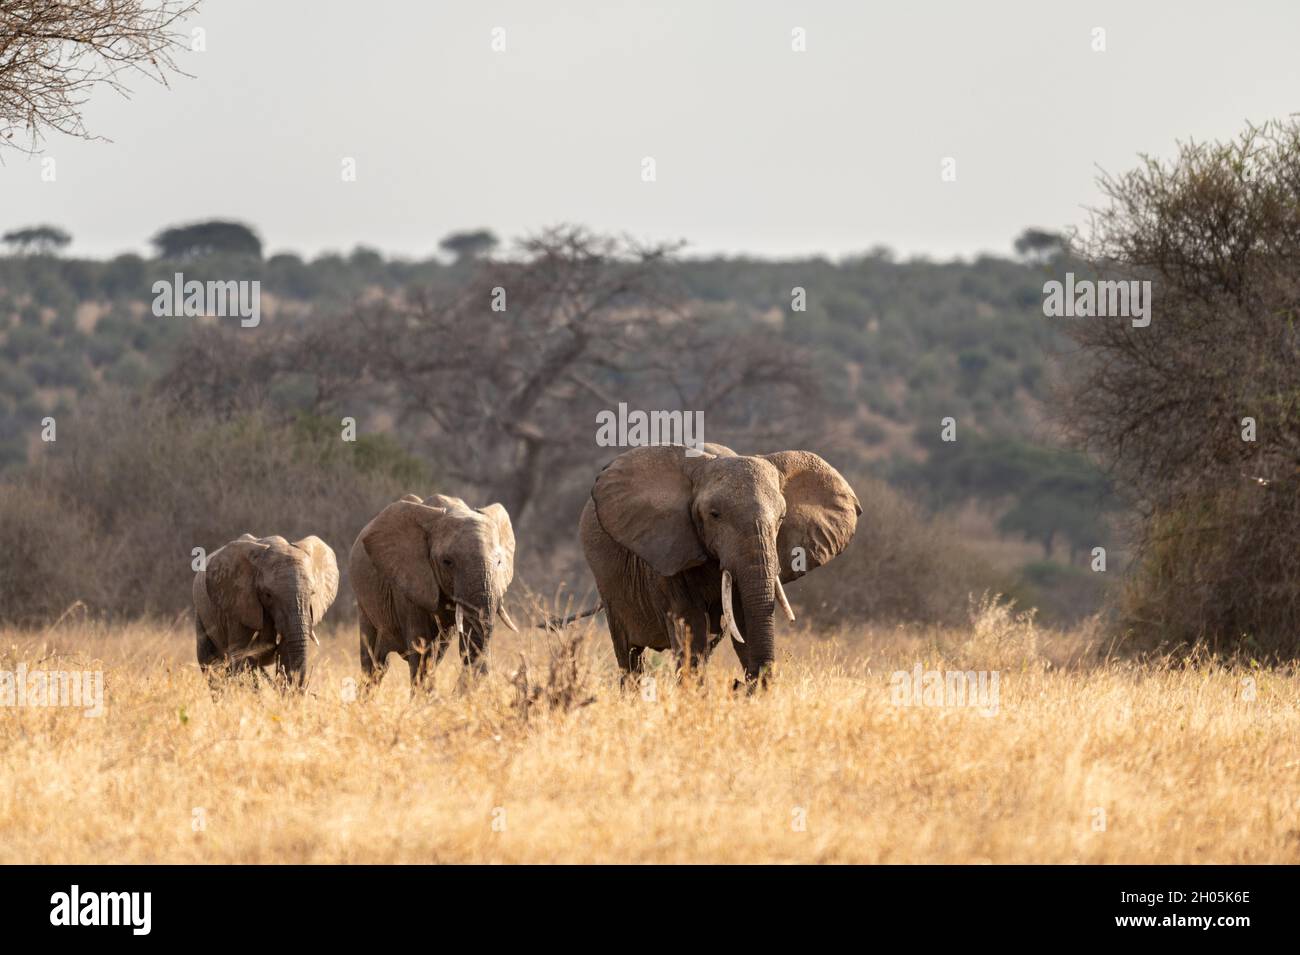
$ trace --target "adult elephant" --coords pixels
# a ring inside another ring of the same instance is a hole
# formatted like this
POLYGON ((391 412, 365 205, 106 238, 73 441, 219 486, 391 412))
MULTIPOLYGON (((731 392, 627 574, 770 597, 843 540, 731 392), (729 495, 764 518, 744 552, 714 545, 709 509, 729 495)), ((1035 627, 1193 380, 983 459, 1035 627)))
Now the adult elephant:
POLYGON ((500 503, 473 510, 461 499, 437 494, 423 500, 409 494, 385 508, 362 530, 351 549, 349 569, 359 611, 361 668, 369 684, 379 681, 386 671, 388 654, 395 652, 407 659, 413 686, 424 685, 444 653, 453 633, 458 634, 464 673, 476 676, 486 671, 485 651, 498 616, 511 630, 518 630, 502 604, 513 575, 515 539, 509 515, 500 503))
POLYGON ((840 474, 818 455, 803 450, 742 456, 721 445, 707 444, 695 455, 678 446, 640 447, 620 454, 598 475, 580 521, 581 542, 605 607, 616 658, 625 675, 639 670, 644 649, 674 649, 681 668, 706 659, 717 641, 709 636, 728 634, 751 687, 765 680, 774 660, 774 614, 778 605, 794 620, 782 586, 835 558, 852 540, 861 507, 854 492, 840 474))
POLYGON ((314 535, 290 544, 284 537, 255 538, 246 533, 208 556, 204 570, 197 572, 191 587, 195 613, 198 663, 206 674, 217 666, 228 666, 232 672, 256 672, 257 668, 273 663, 292 685, 304 685, 308 666, 308 642, 315 640, 315 628, 336 598, 339 574, 333 550, 314 535))

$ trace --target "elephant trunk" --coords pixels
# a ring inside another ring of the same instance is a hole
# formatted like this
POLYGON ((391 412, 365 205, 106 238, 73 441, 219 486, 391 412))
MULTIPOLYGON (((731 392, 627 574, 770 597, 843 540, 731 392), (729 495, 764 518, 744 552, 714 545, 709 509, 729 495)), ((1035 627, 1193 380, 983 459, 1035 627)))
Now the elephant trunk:
POLYGON ((500 601, 486 581, 475 581, 475 585, 467 591, 458 591, 456 601, 462 612, 465 627, 461 640, 463 661, 467 667, 478 673, 486 671, 486 660, 483 655, 492 636, 495 618, 500 606, 500 601))
POLYGON ((281 665, 290 683, 296 686, 304 686, 307 673, 307 646, 312 637, 312 621, 309 607, 304 601, 301 606, 295 606, 288 617, 282 630, 282 642, 280 650, 281 665))
POLYGON ((746 566, 739 568, 736 577, 745 624, 746 659, 746 679, 752 683, 761 680, 765 682, 774 660, 774 620, 779 582, 779 566, 775 558, 774 541, 761 534, 754 539, 747 555, 746 566))
POLYGON ((494 596, 490 594, 479 593, 470 595, 457 601, 461 608, 466 631, 490 633, 492 629, 494 617, 498 604, 494 596))
POLYGON ((461 609, 463 619, 468 629, 472 626, 480 629, 491 626, 493 616, 497 610, 499 602, 493 591, 490 578, 485 569, 458 577, 455 584, 455 602, 461 609))

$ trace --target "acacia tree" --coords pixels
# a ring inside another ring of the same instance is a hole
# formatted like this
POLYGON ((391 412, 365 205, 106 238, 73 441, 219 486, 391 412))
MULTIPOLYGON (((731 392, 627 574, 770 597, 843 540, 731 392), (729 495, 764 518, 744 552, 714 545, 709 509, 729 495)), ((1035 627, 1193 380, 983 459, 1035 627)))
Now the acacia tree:
POLYGON ((1130 625, 1153 640, 1207 640, 1215 646, 1293 653, 1300 645, 1300 361, 1300 278, 1300 125, 1290 121, 1249 128, 1234 142, 1182 145, 1171 163, 1146 158, 1136 170, 1101 180, 1110 203, 1099 211, 1087 254, 1102 275, 1153 282, 1151 322, 1144 328, 1125 320, 1075 320, 1069 331, 1080 347, 1066 392, 1066 420, 1083 446, 1100 455, 1139 510, 1139 566, 1124 603, 1130 625))
POLYGON ((456 232, 449 234, 440 241, 439 247, 454 256, 457 262, 478 258, 489 254, 498 244, 498 238, 489 230, 480 230, 456 232))
POLYGON ((483 264, 456 296, 436 302, 426 295, 355 311, 339 335, 339 327, 316 326, 306 347, 319 358, 332 353, 360 361, 366 391, 377 406, 397 410, 399 427, 455 452, 440 463, 451 477, 484 490, 518 517, 535 504, 544 485, 558 475, 596 468, 619 450, 596 446, 596 413, 625 403, 632 409, 702 412, 708 438, 761 441, 820 399, 816 382, 801 354, 752 328, 744 335, 720 322, 704 321, 689 310, 664 267, 674 250, 665 246, 645 246, 572 228, 558 228, 521 242, 515 260, 483 264))
POLYGON ((34 253, 51 255, 71 244, 72 238, 66 231, 52 225, 39 225, 9 231, 0 237, 0 242, 10 246, 19 254, 34 253))
POLYGON ((1045 262, 1064 251, 1066 243, 1065 237, 1058 233, 1036 228, 1026 228, 1015 240, 1013 246, 1017 255, 1034 262, 1045 262))
POLYGON ((166 85, 170 74, 179 72, 173 56, 181 46, 182 35, 175 29, 180 20, 198 8, 191 0, 66 0, 59 2, 32 2, 28 0, 0 0, 0 144, 15 145, 14 136, 21 131, 30 150, 34 150, 50 130, 90 139, 80 111, 96 86, 103 85, 129 96, 126 80, 129 73, 140 74, 166 85))
POLYGON ((217 219, 161 229, 150 241, 161 258, 189 258, 216 253, 241 254, 260 258, 262 254, 262 242, 252 228, 240 222, 218 220, 217 219))

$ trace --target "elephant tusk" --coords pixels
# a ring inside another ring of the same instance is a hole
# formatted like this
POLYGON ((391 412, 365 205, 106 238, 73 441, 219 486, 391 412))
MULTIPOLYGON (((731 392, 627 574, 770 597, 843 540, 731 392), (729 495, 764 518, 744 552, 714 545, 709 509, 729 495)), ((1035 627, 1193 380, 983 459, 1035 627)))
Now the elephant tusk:
POLYGON ((790 622, 795 622, 795 615, 793 611, 778 577, 775 581, 776 596, 787 617, 790 622))
POLYGON ((319 647, 321 645, 319 639, 315 633, 311 630, 310 635, 311 640, 319 647))
POLYGON ((457 633, 462 635, 464 634, 463 619, 463 610, 461 605, 458 601, 455 605, 455 625, 457 633))
POLYGON ((505 625, 513 632, 519 632, 518 628, 512 620, 503 606, 498 606, 498 614, 505 625))
POLYGON ((729 571, 725 570, 722 572, 721 593, 723 610, 722 617, 722 629, 737 642, 742 644, 745 642, 739 631, 734 619, 732 600, 732 577, 729 571))

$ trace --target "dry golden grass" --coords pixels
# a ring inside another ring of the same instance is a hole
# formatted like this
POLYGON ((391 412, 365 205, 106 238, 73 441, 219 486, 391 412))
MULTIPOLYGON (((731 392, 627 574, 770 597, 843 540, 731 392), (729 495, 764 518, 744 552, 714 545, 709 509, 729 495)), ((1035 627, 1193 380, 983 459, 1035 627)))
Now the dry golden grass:
POLYGON ((738 668, 729 648, 719 648, 702 689, 659 679, 655 701, 617 690, 605 634, 592 626, 581 662, 591 668, 592 703, 566 711, 537 702, 524 716, 511 677, 523 650, 532 681, 546 683, 546 638, 503 634, 494 647, 494 674, 472 693, 457 692, 458 661, 444 660, 433 698, 411 699, 400 661, 372 700, 347 702, 342 687, 358 674, 352 630, 330 631, 308 697, 235 687, 215 703, 194 663, 186 624, 104 630, 83 623, 40 634, 0 632, 0 668, 104 668, 107 712, 92 719, 73 709, 0 709, 0 862, 538 862, 1238 863, 1300 861, 1300 676, 1289 670, 1106 662, 1089 648, 1087 636, 1035 632, 1028 622, 987 606, 968 632, 860 632, 823 636, 784 632, 781 679, 768 693, 750 698, 729 691, 738 668), (1001 706, 993 717, 965 708, 902 707, 891 704, 889 674, 920 662, 927 669, 998 669, 1001 706))

